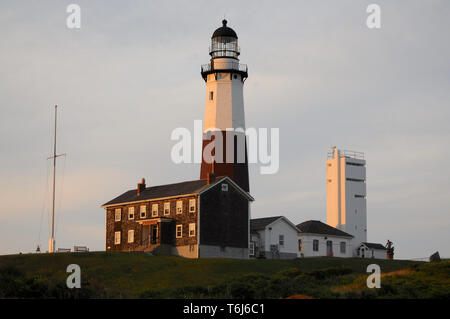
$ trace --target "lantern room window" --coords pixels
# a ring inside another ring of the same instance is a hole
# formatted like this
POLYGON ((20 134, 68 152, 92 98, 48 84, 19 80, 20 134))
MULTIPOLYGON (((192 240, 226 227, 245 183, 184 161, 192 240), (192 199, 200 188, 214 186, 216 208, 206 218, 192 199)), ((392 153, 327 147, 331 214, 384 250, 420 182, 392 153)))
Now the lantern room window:
POLYGON ((226 37, 220 36, 218 37, 212 38, 211 46, 210 50, 210 54, 212 58, 225 57, 235 58, 237 59, 240 53, 239 50, 238 42, 237 38, 231 37, 226 37))
POLYGON ((216 58, 223 57, 233 58, 237 59, 240 54, 238 44, 238 38, 236 32, 232 29, 227 26, 227 21, 224 19, 222 22, 222 27, 216 29, 212 36, 211 41, 210 54, 212 58, 216 58))

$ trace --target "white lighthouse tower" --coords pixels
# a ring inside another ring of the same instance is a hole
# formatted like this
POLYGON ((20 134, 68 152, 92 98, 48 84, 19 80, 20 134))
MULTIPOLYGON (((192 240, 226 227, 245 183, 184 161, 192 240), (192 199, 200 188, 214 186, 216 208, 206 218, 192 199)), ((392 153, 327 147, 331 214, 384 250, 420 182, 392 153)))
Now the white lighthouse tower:
POLYGON ((367 242, 367 216, 366 193, 366 162, 364 158, 364 153, 344 150, 340 150, 333 146, 326 162, 327 196, 327 224, 341 230, 354 236, 352 241, 353 255, 357 256, 357 249, 361 243, 367 242))
POLYGON ((203 127, 203 155, 206 148, 215 149, 211 153, 212 157, 207 160, 202 155, 202 161, 200 179, 206 179, 211 172, 218 176, 229 176, 244 190, 249 191, 249 184, 247 154, 247 147, 245 137, 245 122, 243 92, 244 82, 248 76, 247 66, 239 63, 240 50, 238 44, 238 37, 235 31, 227 26, 227 20, 222 20, 222 26, 215 30, 211 38, 210 55, 210 63, 201 66, 201 74, 206 83, 206 94, 205 113, 203 127), (207 146, 221 136, 223 148, 207 146))

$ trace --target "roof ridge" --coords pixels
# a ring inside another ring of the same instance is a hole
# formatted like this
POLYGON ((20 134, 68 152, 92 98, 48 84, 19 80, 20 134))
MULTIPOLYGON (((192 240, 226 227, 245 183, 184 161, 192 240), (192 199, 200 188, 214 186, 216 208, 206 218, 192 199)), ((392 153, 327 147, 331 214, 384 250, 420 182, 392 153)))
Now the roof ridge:
MULTIPOLYGON (((171 183, 169 184, 164 184, 151 186, 144 188, 146 189, 154 187, 166 186, 170 186, 180 184, 194 182, 202 181, 206 181, 206 179, 195 179, 197 180, 192 180, 180 182, 171 183)), ((131 189, 134 190, 136 189, 131 189)))
POLYGON ((270 216, 266 217, 254 218, 250 219, 253 220, 263 219, 270 218, 280 218, 285 216, 280 215, 278 216, 270 216))

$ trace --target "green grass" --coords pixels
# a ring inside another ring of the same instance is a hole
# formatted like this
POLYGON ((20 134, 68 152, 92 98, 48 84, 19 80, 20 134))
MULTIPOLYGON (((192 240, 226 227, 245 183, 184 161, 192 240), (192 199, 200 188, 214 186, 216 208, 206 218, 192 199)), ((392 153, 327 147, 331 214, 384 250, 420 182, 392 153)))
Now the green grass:
MULTIPOLYGON (((336 267, 350 269, 352 273, 343 283, 347 283, 358 275, 365 274, 367 265, 375 262, 380 265, 382 272, 389 272, 403 269, 415 264, 416 262, 396 260, 390 261, 385 260, 325 258, 311 258, 288 260, 264 260, 208 259, 188 259, 172 256, 152 256, 139 252, 92 252, 87 253, 29 254, 0 256, 0 267, 5 266, 13 267, 28 277, 64 284, 67 277, 66 268, 69 264, 78 264, 81 268, 82 280, 107 291, 106 296, 123 297, 137 297, 147 291, 157 291, 161 292, 189 287, 210 287, 219 286, 251 273, 269 276, 273 276, 281 271, 294 268, 304 273, 308 273, 319 270, 336 267)), ((327 279, 329 285, 333 283, 331 279, 327 279)))

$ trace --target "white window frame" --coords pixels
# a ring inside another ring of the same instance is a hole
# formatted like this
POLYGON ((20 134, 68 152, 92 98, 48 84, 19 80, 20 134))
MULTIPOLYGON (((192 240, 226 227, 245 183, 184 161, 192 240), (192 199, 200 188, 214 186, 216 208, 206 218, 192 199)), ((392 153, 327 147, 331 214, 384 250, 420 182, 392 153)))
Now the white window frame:
POLYGON ((196 233, 195 228, 196 228, 196 224, 194 223, 190 223, 189 226, 189 237, 195 237, 196 233), (191 233, 192 232, 194 233, 191 233))
POLYGON ((158 204, 152 204, 152 217, 157 217, 158 215, 158 204))
POLYGON ((176 203, 176 214, 182 214, 183 212, 183 202, 182 200, 178 200, 176 203))
POLYGON ((166 216, 170 215, 171 207, 171 203, 169 202, 165 202, 164 205, 164 209, 163 213, 165 217, 166 216), (166 210, 168 210, 168 213, 166 213, 166 210))
POLYGON ((319 240, 317 239, 313 239, 313 251, 319 251, 319 240), (315 249, 315 243, 317 243, 317 249, 315 249))
POLYGON ((135 208, 133 207, 128 207, 128 218, 129 220, 133 220, 135 216, 135 208), (131 216, 133 217, 130 217, 131 216))
POLYGON ((189 202, 189 213, 195 213, 196 207, 196 199, 190 199, 189 202), (192 208, 194 209, 191 209, 192 208))
POLYGON ((346 252, 346 243, 347 242, 344 241, 340 242, 340 252, 341 254, 345 254, 346 252))
POLYGON ((254 256, 255 254, 255 243, 251 241, 249 244, 249 254, 250 256, 254 256))
POLYGON ((134 241, 134 230, 128 230, 128 243, 133 243, 134 241))
POLYGON ((120 231, 116 231, 114 234, 114 243, 115 245, 119 245, 121 242, 121 233, 120 231))
POLYGON ((284 242, 285 242, 284 238, 284 234, 279 234, 279 244, 280 246, 284 246, 284 242))
POLYGON ((115 222, 121 221, 121 212, 122 212, 121 208, 116 208, 115 211, 115 218, 114 216, 115 222))
POLYGON ((182 238, 183 232, 183 225, 181 224, 177 224, 176 227, 176 238, 182 238), (180 235, 178 235, 178 229, 180 229, 180 235))
POLYGON ((146 218, 147 216, 147 214, 146 205, 141 205, 140 208, 140 218, 146 218))
POLYGON ((228 184, 226 183, 222 183, 221 186, 221 191, 225 191, 224 192, 228 191, 228 184))

